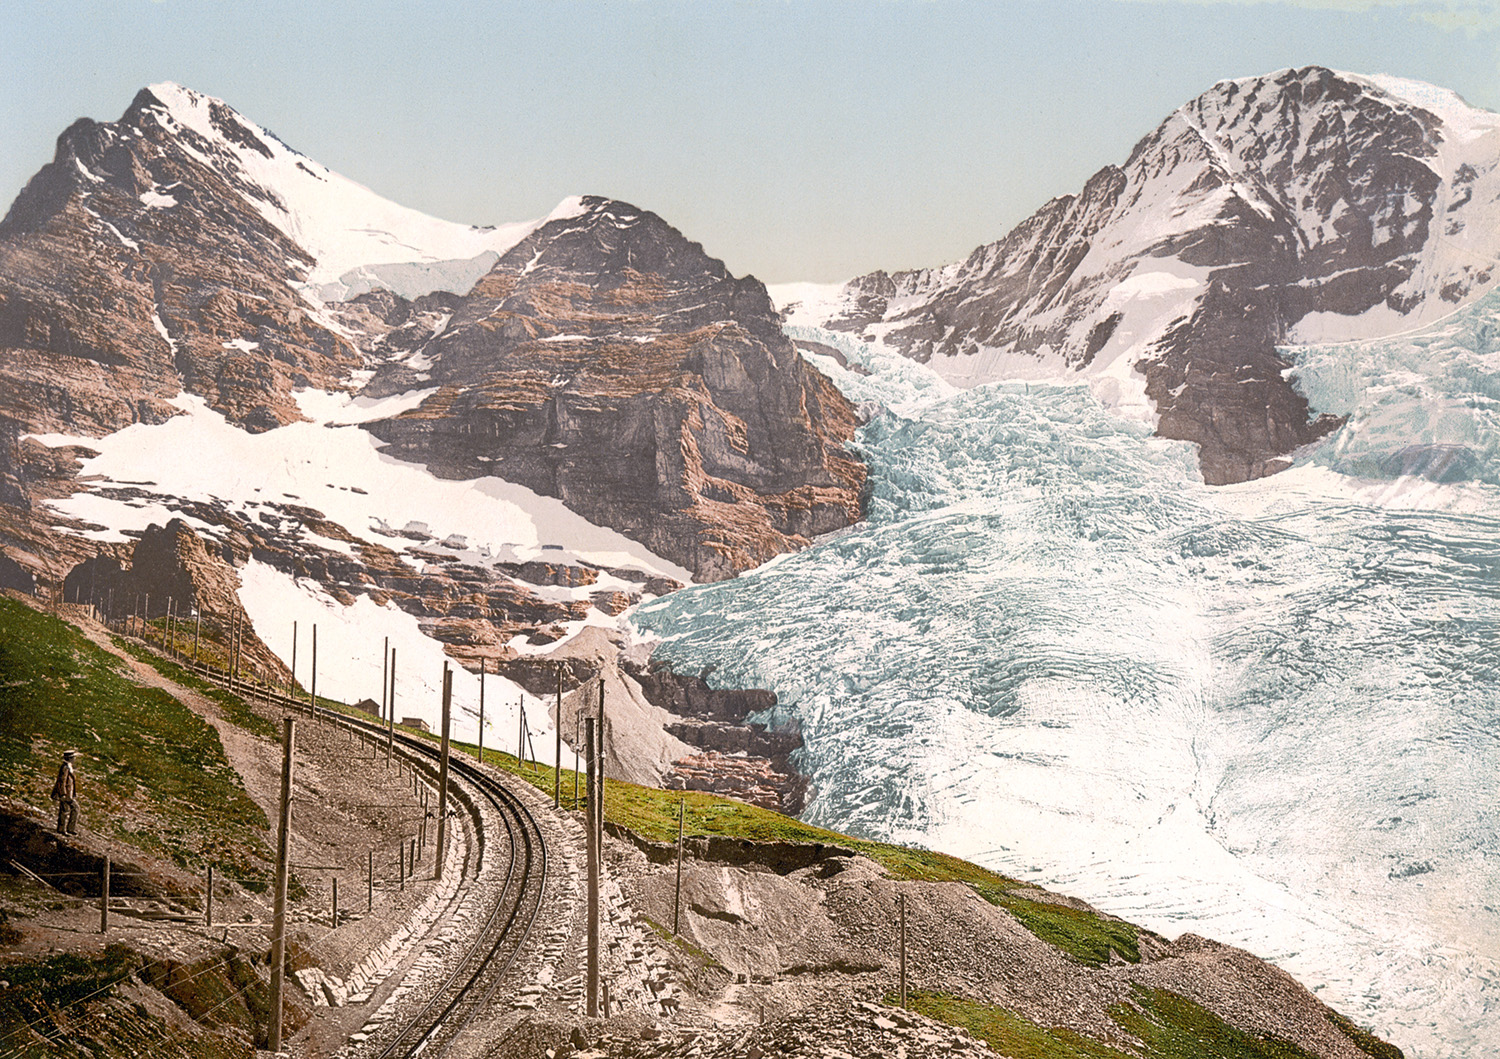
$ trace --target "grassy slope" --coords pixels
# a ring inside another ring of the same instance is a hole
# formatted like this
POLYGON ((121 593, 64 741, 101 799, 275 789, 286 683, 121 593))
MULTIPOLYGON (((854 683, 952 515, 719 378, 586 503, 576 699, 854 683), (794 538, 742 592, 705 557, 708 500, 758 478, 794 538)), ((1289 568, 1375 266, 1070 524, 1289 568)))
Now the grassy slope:
MULTIPOLYGON (((1137 928, 1132 924, 1058 904, 1033 900, 1017 892, 1029 888, 1020 882, 943 853, 859 839, 811 825, 769 810, 704 792, 667 791, 611 780, 605 787, 605 819, 654 842, 676 842, 678 806, 683 805, 686 836, 721 836, 750 840, 833 844, 852 849, 882 865, 896 879, 963 882, 992 903, 1004 908, 1033 933, 1090 966, 1099 966, 1109 961, 1112 952, 1133 963, 1139 960, 1137 928)), ((553 790, 554 769, 519 765, 514 755, 485 750, 485 762, 512 772, 549 793, 553 790)), ((573 809, 574 772, 562 770, 563 805, 573 809)), ((478 750, 472 744, 453 744, 471 754, 478 750)))
POLYGON ((134 684, 119 659, 89 642, 71 625, 11 599, 0 598, 0 784, 12 797, 51 813, 50 792, 63 749, 77 748, 82 822, 89 828, 196 870, 209 863, 251 887, 264 887, 269 853, 266 816, 246 793, 239 776, 228 761, 216 730, 166 692, 134 684))

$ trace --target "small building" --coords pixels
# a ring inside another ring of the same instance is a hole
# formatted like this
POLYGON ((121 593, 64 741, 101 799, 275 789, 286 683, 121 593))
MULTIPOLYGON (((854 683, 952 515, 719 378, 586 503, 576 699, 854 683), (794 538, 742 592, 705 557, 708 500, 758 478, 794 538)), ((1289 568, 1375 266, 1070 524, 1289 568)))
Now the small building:
POLYGON ((353 704, 352 709, 361 712, 380 720, 381 714, 381 709, 380 704, 369 698, 365 698, 353 704))
POLYGON ((403 727, 413 728, 430 734, 432 730, 426 721, 420 718, 414 717, 405 717, 400 722, 403 727))

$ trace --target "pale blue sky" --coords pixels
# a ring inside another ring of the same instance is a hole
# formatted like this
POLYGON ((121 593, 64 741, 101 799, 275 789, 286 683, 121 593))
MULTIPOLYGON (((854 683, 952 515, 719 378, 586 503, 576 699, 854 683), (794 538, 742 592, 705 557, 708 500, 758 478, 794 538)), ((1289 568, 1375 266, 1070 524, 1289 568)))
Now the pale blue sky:
POLYGON ((605 193, 656 211, 731 267, 771 282, 842 279, 869 270, 944 264, 1001 235, 1052 196, 1072 192, 1097 168, 1117 161, 1173 109, 1219 80, 1314 63, 1364 73, 1385 72, 1439 83, 1490 109, 1500 109, 1500 11, 1495 0, 993 0, 701 0, 601 0, 549 3, 273 2, 9 0, 0 52, 8 83, 0 101, 0 199, 5 205, 50 156, 56 135, 79 115, 113 121, 147 82, 173 80, 224 99, 294 147, 394 200, 448 219, 480 224, 539 217, 569 193, 605 193))

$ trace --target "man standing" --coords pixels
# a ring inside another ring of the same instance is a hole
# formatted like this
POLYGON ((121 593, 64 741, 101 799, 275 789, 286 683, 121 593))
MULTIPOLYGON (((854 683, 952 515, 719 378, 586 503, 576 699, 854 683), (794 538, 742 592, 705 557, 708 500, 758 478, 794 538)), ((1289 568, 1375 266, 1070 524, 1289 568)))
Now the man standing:
POLYGON ((57 832, 64 834, 76 834, 79 809, 76 775, 73 768, 73 762, 77 751, 69 750, 64 752, 63 758, 51 796, 52 800, 58 804, 57 832))

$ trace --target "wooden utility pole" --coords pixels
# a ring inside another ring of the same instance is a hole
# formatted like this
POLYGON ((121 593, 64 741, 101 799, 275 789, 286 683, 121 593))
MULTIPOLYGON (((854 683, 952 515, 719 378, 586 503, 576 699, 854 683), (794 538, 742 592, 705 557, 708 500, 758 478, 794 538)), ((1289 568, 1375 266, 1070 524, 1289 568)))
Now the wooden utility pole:
POLYGON ((446 661, 444 667, 442 697, 442 726, 437 804, 438 824, 434 879, 442 879, 447 843, 447 813, 452 689, 452 673, 446 661))
POLYGON ((282 994, 284 969, 287 890, 288 886, 292 780, 295 720, 287 716, 284 720, 284 746, 274 898, 270 996, 270 1024, 268 1028, 268 1049, 273 1052, 281 1051, 282 994))
POLYGON ((316 685, 317 679, 317 625, 313 624, 312 632, 311 675, 310 700, 310 706, 315 716, 317 707, 316 685))
POLYGON ((562 720, 562 665, 560 661, 556 665, 556 716, 555 720, 556 738, 554 789, 554 809, 560 808, 560 783, 562 738, 561 734, 562 720))
POLYGON ((596 799, 596 807, 595 822, 598 834, 596 842, 602 858, 602 853, 604 826, 604 802, 606 779, 606 730, 604 674, 601 669, 599 681, 599 714, 597 730, 597 766, 596 770, 598 791, 596 799))
MULTIPOLYGON (((580 688, 578 694, 579 705, 575 712, 575 730, 573 744, 575 755, 575 776, 573 810, 577 810, 579 806, 579 782, 581 769, 579 768, 578 751, 583 744, 580 737, 581 732, 582 707, 581 702, 586 693, 586 688, 580 688)), ((590 751, 584 751, 586 756, 590 751)))
POLYGON ((109 913, 111 862, 110 857, 105 855, 101 872, 100 920, 100 934, 108 933, 109 925, 109 913))
POLYGON ((478 736, 478 761, 483 764, 484 721, 485 707, 485 691, 486 659, 481 658, 481 677, 479 689, 479 713, 478 736))
POLYGON ((391 759, 393 746, 394 721, 395 709, 394 705, 396 682, 396 648, 391 648, 390 653, 390 679, 388 701, 388 727, 386 753, 388 763, 391 759))
POLYGON ((684 839, 685 795, 680 799, 679 808, 679 824, 677 842, 676 887, 674 902, 674 920, 673 931, 674 935, 680 935, 680 917, 684 839))
POLYGON ((596 764, 593 752, 595 737, 595 720, 590 717, 585 720, 586 739, 589 750, 586 759, 588 799, 586 813, 587 900, 586 1017, 597 1018, 599 1008, 599 899, 600 851, 595 821, 596 764))
POLYGON ((900 921, 899 936, 900 942, 899 965, 899 987, 900 1005, 904 1010, 907 1006, 907 948, 906 937, 907 931, 906 908, 906 895, 902 892, 898 897, 898 902, 900 921))

